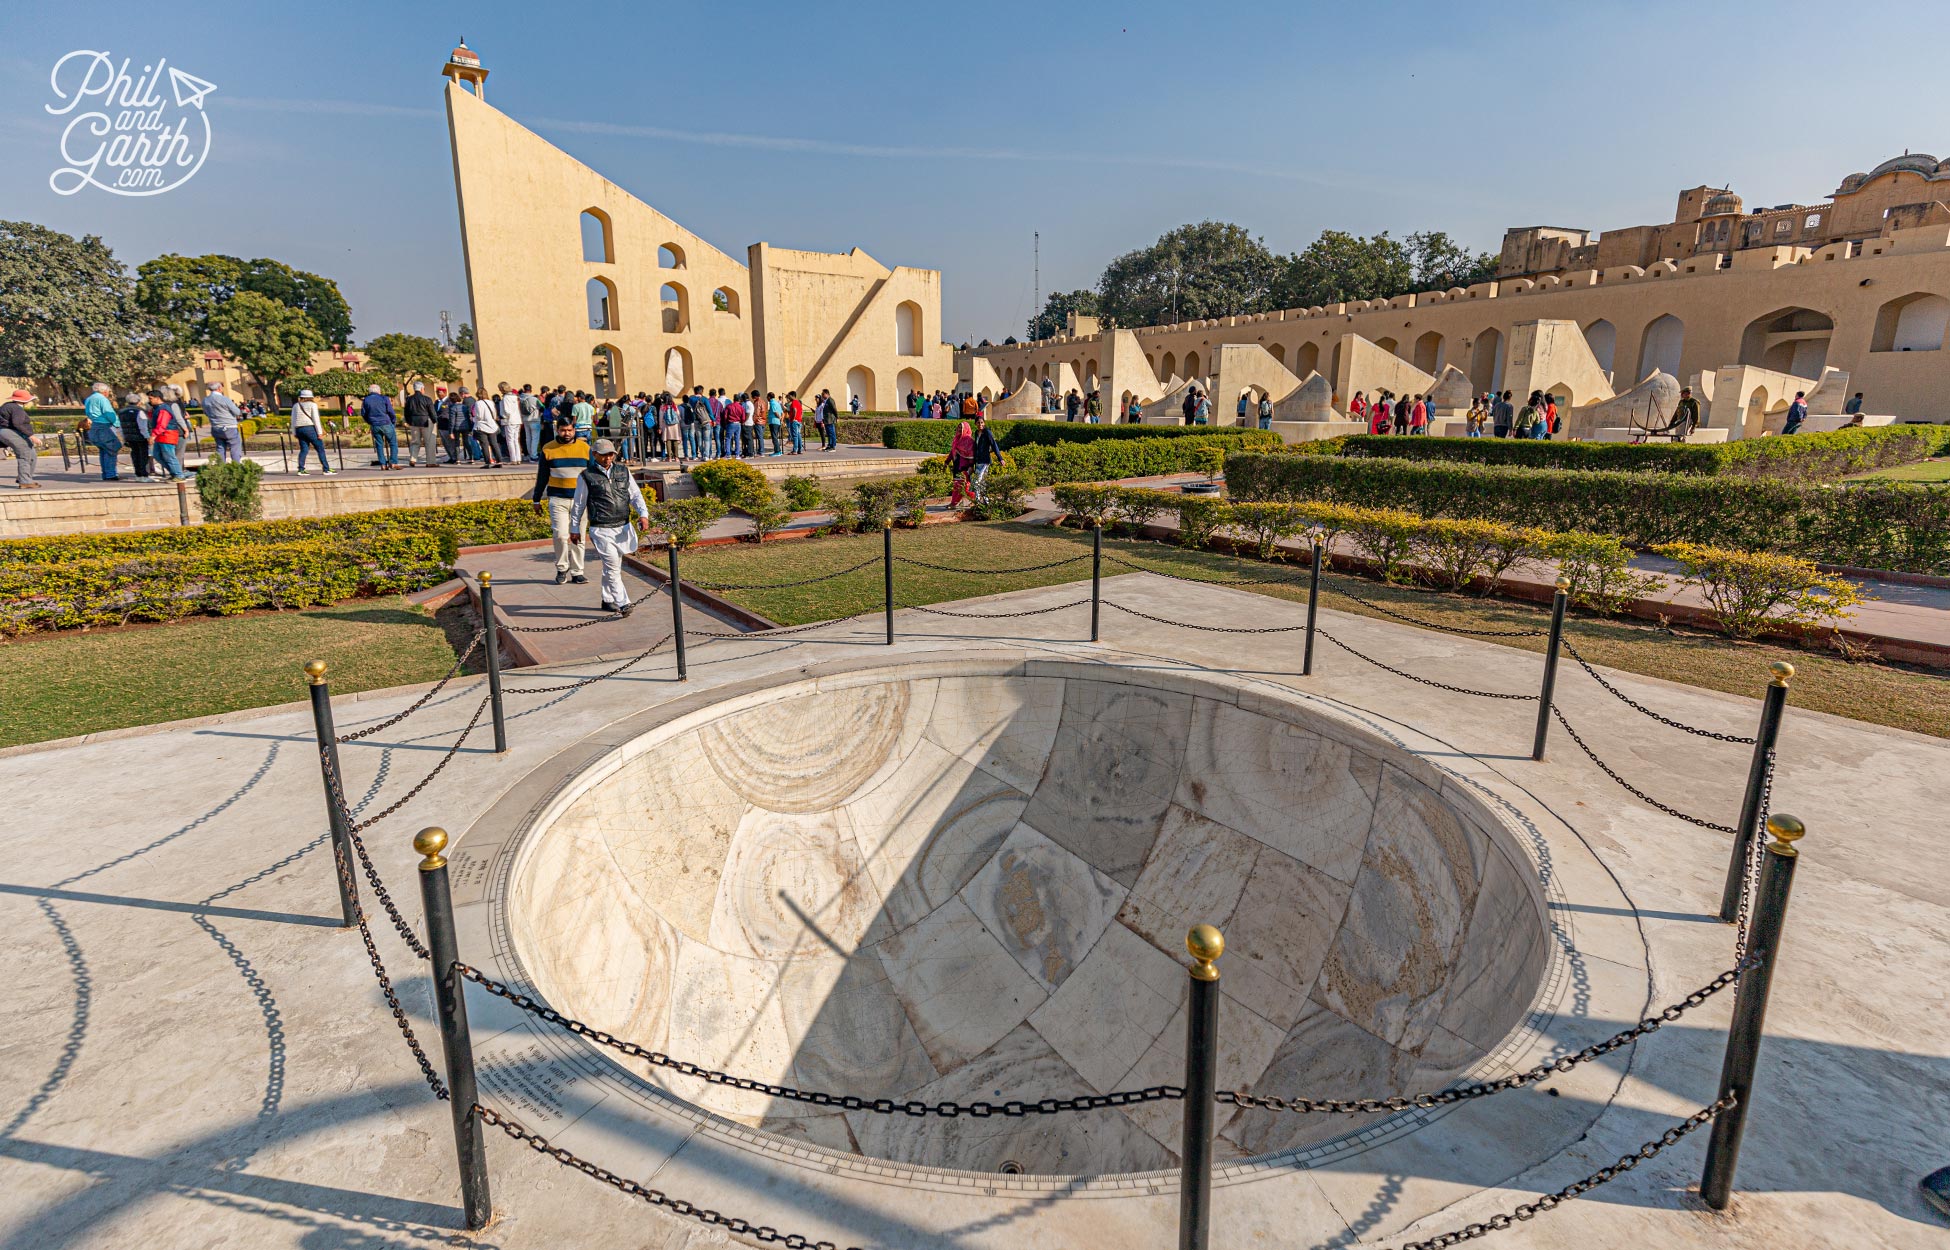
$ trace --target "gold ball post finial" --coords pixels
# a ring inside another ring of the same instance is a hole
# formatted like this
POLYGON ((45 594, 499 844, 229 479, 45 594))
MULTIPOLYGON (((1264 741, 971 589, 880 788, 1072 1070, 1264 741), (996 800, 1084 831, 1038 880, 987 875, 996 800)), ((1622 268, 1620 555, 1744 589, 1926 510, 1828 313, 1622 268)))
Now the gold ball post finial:
POLYGON ((308 662, 303 666, 303 670, 307 677, 309 684, 314 686, 324 684, 326 679, 327 663, 321 659, 315 659, 308 662))
POLYGON ((1772 675, 1771 685, 1782 687, 1786 687, 1795 673, 1794 665, 1785 661, 1776 661, 1770 664, 1770 671, 1772 675))
POLYGON ((414 850, 423 856, 419 869, 424 872, 433 871, 446 866, 448 862, 442 853, 448 842, 448 833, 438 826, 425 828, 416 835, 413 842, 414 850))
POLYGON ((493 576, 491 571, 484 570, 479 574, 478 579, 483 586, 491 585, 493 576))
POLYGON ((1774 840, 1767 844, 1767 851, 1787 857, 1793 857, 1799 854, 1794 844, 1805 836, 1805 826, 1799 818, 1785 813, 1769 814, 1766 823, 1766 831, 1774 840))
POLYGON ((1195 978, 1204 981, 1217 981, 1220 975, 1215 962, 1225 951, 1225 942, 1221 931, 1215 926, 1208 924, 1199 924, 1192 927, 1187 934, 1186 947, 1195 962, 1190 974, 1195 978))
POLYGON ((1561 593, 1568 593, 1571 588, 1571 582, 1569 578, 1564 576, 1560 576, 1556 579, 1555 586, 1556 590, 1561 593))

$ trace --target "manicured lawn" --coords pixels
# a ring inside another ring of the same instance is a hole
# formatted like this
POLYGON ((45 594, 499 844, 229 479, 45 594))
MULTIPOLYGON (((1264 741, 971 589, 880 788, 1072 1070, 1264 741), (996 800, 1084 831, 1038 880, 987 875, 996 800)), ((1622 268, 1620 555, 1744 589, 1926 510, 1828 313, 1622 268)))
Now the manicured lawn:
POLYGON ((1885 480, 1950 484, 1950 457, 1940 456, 1929 460, 1877 470, 1850 480, 1885 480))
POLYGON ((458 609, 435 616, 397 596, 351 601, 321 609, 190 620, 150 626, 59 634, 9 643, 0 652, 0 747, 288 702, 306 697, 302 664, 315 657, 326 661, 334 694, 436 680, 448 671, 457 655, 449 634, 462 636, 458 609))
MULTIPOLYGON (((1568 633, 1586 659, 1597 665, 1756 698, 1776 658, 1796 665, 1791 705, 1950 738, 1950 677, 1774 644, 1737 642, 1709 634, 1665 630, 1643 622, 1604 619, 1574 612, 1568 633)), ((726 597, 785 625, 876 611, 882 602, 879 535, 704 548, 685 560, 685 574, 700 581, 747 583, 796 580, 872 561, 845 578, 801 588, 729 592, 726 597)), ((911 558, 969 568, 1021 567, 1090 552, 1088 534, 1008 523, 936 525, 917 531, 895 530, 896 553, 911 558)), ((1342 587, 1434 623, 1485 629, 1543 628, 1549 611, 1539 606, 1393 587, 1332 573, 1323 576, 1323 606, 1364 615, 1380 615, 1337 592, 1342 587)), ((938 572, 902 563, 896 566, 897 603, 919 605, 1089 578, 1088 559, 1048 570, 990 576, 938 572)), ((1159 571, 1215 578, 1278 576, 1278 570, 1256 561, 1153 543, 1106 539, 1105 550, 1159 571)), ((1306 570, 1291 569, 1296 586, 1239 588, 1304 603, 1306 570)), ((1541 653, 1543 639, 1485 639, 1541 653)), ((1590 681, 1568 663, 1561 681, 1590 681)), ((1124 569, 1106 560, 1105 576, 1124 569)))

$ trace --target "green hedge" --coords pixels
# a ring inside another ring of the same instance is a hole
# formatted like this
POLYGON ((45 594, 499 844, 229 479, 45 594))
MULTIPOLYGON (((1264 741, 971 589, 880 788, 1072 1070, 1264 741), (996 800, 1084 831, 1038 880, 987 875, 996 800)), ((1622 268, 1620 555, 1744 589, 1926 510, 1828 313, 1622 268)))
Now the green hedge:
POLYGON ((1227 482, 1232 497, 1247 501, 1325 501, 1370 508, 1403 508, 1418 514, 1609 534, 1641 548, 1680 540, 1751 551, 1775 551, 1824 562, 1920 573, 1950 573, 1950 491, 1899 483, 1863 483, 1840 487, 1803 485, 1783 480, 1651 472, 1602 472, 1441 463, 1415 463, 1401 459, 1242 455, 1227 461, 1227 482))
MULTIPOLYGON (((1223 432, 1223 427, 1120 425, 1092 424, 1033 419, 990 421, 989 427, 1004 450, 1033 445, 1046 446, 1060 443, 1202 435, 1223 432)), ((946 454, 960 425, 958 419, 912 420, 881 423, 876 439, 888 448, 946 454)))
POLYGON ((16 566, 42 566, 95 558, 193 552, 208 548, 233 548, 264 544, 280 544, 309 539, 359 543, 397 534, 445 534, 455 546, 483 545, 548 537, 548 520, 524 501, 498 500, 454 505, 348 513, 333 516, 190 526, 111 534, 65 535, 0 541, 0 570, 16 566))
MULTIPOLYGON (((1194 432, 1188 435, 1058 442, 1054 444, 1020 446, 1007 452, 1008 466, 1032 486, 1061 482, 1092 482, 1205 470, 1204 452, 1215 448, 1230 457, 1249 452, 1269 452, 1281 445, 1278 434, 1254 430, 1236 430, 1217 432, 1194 432)), ((940 472, 943 462, 938 457, 922 463, 921 472, 940 472)))
POLYGON ((1349 456, 1577 470, 1658 471, 1694 475, 1780 478, 1806 482, 1832 480, 1885 467, 1919 461, 1950 450, 1950 426, 1898 425, 1749 439, 1720 444, 1566 442, 1554 440, 1416 437, 1357 435, 1346 438, 1343 453, 1349 456))

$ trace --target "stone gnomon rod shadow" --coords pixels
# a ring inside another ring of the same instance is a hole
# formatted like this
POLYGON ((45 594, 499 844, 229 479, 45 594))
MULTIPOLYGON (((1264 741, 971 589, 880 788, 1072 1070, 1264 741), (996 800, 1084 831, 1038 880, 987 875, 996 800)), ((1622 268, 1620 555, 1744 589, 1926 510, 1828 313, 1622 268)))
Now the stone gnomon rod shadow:
MULTIPOLYGON (((1716 1099, 1628 1156, 1568 1187, 1465 1228, 1409 1244, 1402 1250, 1435 1250, 1531 1219, 1649 1160, 1708 1122, 1713 1126, 1700 1186, 1701 1199, 1718 1211, 1728 1207, 1762 1039, 1765 1013, 1803 826, 1795 817, 1768 812, 1778 735, 1792 666, 1776 662, 1754 739, 1698 729, 1643 707, 1605 680, 1562 636, 1569 584, 1560 578, 1555 590, 1541 692, 1533 696, 1471 690, 1403 672, 1356 650, 1316 625, 1323 536, 1313 531, 1305 626, 1245 628, 1202 626, 1152 615, 1101 599, 1102 528, 1093 524, 1091 553, 1016 570, 964 569, 895 556, 891 524, 883 528, 882 559, 886 643, 894 643, 895 562, 967 574, 1028 572, 1091 559, 1091 642, 1098 641, 1101 605, 1167 625, 1230 633, 1306 632, 1303 676, 1311 674, 1315 633, 1358 658, 1412 681, 1463 694, 1540 702, 1532 758, 1542 761, 1553 714, 1588 757, 1623 787, 1677 818, 1735 835, 1719 918, 1738 923, 1735 966, 1684 1000, 1585 1050, 1491 1082, 1381 1099, 1285 1099, 1217 1089, 1219 958, 1226 944, 1216 927, 1198 924, 1186 937, 1191 957, 1184 1084, 1031 1102, 928 1103, 793 1089, 721 1072, 633 1044, 556 1012, 460 961, 442 829, 426 828, 415 839, 428 939, 423 944, 386 889, 359 834, 417 795, 450 761, 491 704, 498 753, 507 750, 499 660, 497 621, 490 573, 478 579, 484 624, 446 677, 400 714, 341 738, 335 731, 324 662, 306 664, 345 929, 357 927, 407 1042, 437 1098, 450 1102, 467 1228, 478 1231, 493 1218, 481 1125, 493 1124, 510 1137, 650 1204, 761 1241, 831 1250, 837 1247, 690 1204, 581 1159, 479 1101, 462 983, 469 980, 525 1011, 599 1044, 709 1082, 780 1098, 882 1114, 1021 1117, 1171 1100, 1183 1102, 1179 1239, 1180 1250, 1204 1250, 1209 1241, 1215 1106, 1225 1104, 1303 1114, 1389 1112, 1456 1102, 1530 1084, 1626 1045, 1734 984, 1736 999, 1716 1099), (1652 800, 1612 771, 1573 730, 1553 701, 1557 659, 1561 647, 1612 695, 1657 721, 1696 735, 1754 747, 1738 825, 1710 825, 1652 800), (366 821, 353 822, 341 788, 337 746, 398 724, 426 705, 485 641, 490 694, 432 771, 401 800, 366 821), (439 1079, 400 1009, 373 940, 351 867, 356 855, 377 898, 412 953, 431 962, 446 1081, 439 1079)), ((616 674, 675 641, 678 681, 686 680, 680 563, 675 545, 669 550, 673 634, 609 671, 558 686, 516 691, 572 690, 616 674)), ((1396 618, 1461 634, 1530 635, 1538 631, 1475 631, 1433 624, 1372 603, 1396 618)), ((999 619, 1082 606, 1079 601, 1028 613, 936 613, 973 619, 999 619)), ((865 568, 870 561, 801 584, 830 580, 865 568)), ((759 632, 758 639, 798 630, 759 632)), ((1210 580, 1161 574, 1191 583, 1210 580)))

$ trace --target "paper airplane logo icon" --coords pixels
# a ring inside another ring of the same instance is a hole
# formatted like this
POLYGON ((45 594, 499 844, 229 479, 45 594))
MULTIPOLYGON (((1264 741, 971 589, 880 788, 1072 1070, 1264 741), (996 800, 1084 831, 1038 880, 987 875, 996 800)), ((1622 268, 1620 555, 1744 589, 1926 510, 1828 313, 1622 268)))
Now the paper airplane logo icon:
POLYGON ((169 72, 172 87, 178 107, 193 107, 201 109, 205 96, 217 89, 214 84, 171 66, 169 72))

